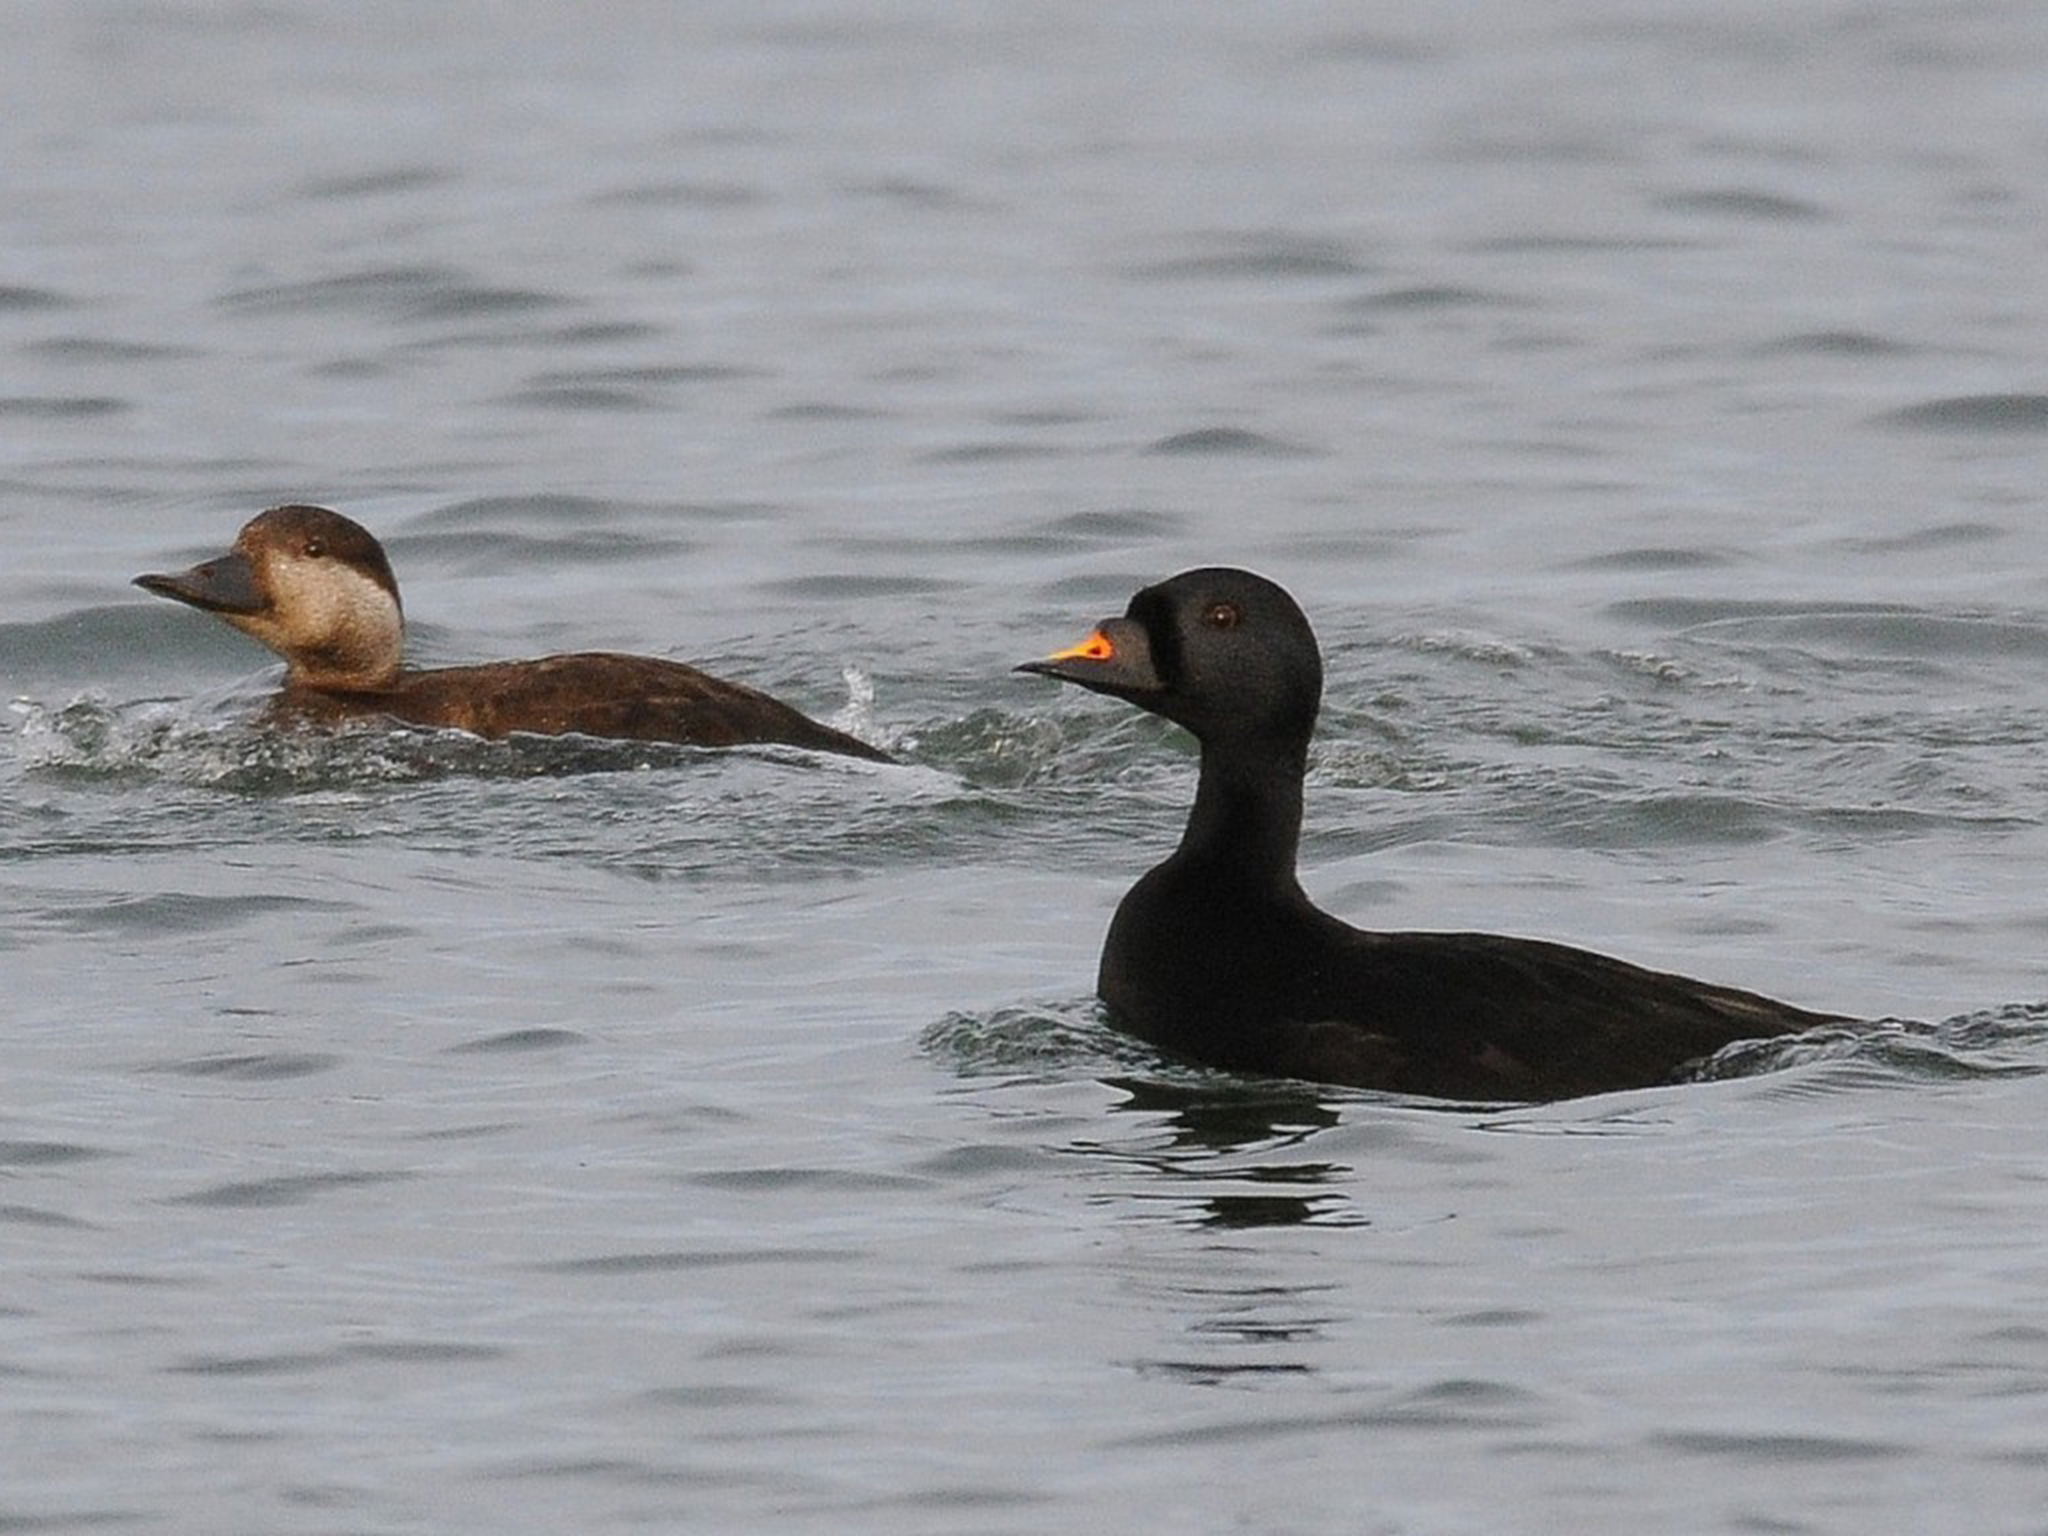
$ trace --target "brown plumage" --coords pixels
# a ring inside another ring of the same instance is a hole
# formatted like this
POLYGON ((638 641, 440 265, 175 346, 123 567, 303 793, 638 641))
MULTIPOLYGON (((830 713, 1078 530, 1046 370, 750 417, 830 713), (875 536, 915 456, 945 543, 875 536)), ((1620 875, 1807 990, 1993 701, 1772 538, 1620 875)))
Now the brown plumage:
POLYGON ((372 713, 415 725, 459 729, 494 740, 513 732, 564 734, 717 747, 772 742, 888 762, 885 752, 813 720, 766 693, 714 677, 682 663, 624 654, 593 652, 555 655, 534 660, 403 671, 386 687, 347 691, 288 683, 272 705, 277 714, 310 721, 340 721, 372 713))
POLYGON ((153 593, 207 611, 262 642, 286 660, 286 682, 269 709, 275 719, 330 723, 375 717, 499 738, 514 732, 564 734, 721 747, 745 744, 783 744, 877 761, 894 761, 881 749, 820 723, 767 694, 673 661, 605 652, 573 653, 536 659, 434 669, 404 667, 402 603, 385 551, 363 527, 329 509, 294 504, 267 510, 244 526, 229 553, 180 573, 140 575, 134 583, 153 593))

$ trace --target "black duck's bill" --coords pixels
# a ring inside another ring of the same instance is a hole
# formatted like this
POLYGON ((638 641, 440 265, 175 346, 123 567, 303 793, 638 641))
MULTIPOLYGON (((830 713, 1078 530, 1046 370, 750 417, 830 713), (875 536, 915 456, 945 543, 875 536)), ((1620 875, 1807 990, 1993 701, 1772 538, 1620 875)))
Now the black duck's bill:
POLYGON ((1164 685, 1155 668, 1147 634, 1139 624, 1127 618, 1105 620, 1082 642, 1045 658, 1020 665, 1015 670, 1073 683, 1122 698, 1161 691, 1164 685))

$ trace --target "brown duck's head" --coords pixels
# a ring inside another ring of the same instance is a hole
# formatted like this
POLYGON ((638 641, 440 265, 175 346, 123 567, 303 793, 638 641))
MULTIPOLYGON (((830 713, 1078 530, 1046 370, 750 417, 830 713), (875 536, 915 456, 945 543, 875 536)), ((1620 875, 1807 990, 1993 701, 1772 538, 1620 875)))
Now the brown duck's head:
POLYGON ((397 585, 382 547, 368 531, 340 513, 309 505, 284 505, 263 512, 242 527, 229 553, 174 574, 145 574, 134 579, 144 590, 214 614, 267 646, 286 660, 290 684, 337 690, 371 690, 395 680, 403 657, 403 614, 397 585))

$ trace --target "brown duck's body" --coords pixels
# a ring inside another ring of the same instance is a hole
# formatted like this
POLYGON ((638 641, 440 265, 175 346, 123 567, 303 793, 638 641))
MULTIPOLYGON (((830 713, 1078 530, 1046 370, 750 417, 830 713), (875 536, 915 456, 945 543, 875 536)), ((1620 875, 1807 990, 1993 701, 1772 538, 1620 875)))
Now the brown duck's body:
POLYGON ((379 541, 352 520, 325 508, 291 505, 269 509, 244 526, 229 553, 180 573, 136 577, 143 589, 216 615, 286 659, 286 683, 267 713, 282 722, 325 723, 382 718, 498 739, 513 733, 564 734, 718 747, 775 743, 887 763, 889 754, 753 688, 719 679, 680 662, 603 652, 415 671, 402 665, 404 619, 396 581, 379 541))
POLYGON ((715 747, 751 744, 780 744, 878 761, 892 760, 880 749, 813 719, 763 692, 716 678, 683 663, 625 654, 596 652, 559 655, 530 660, 404 671, 382 686, 358 689, 288 682, 270 706, 275 719, 328 724, 379 716, 428 728, 456 729, 494 740, 514 733, 561 734, 715 747))

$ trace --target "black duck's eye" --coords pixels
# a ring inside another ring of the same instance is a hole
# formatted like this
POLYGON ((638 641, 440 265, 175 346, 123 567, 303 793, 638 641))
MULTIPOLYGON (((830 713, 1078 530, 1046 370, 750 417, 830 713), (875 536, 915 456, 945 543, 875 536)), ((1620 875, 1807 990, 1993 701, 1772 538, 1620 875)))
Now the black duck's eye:
POLYGON ((1243 611, 1236 603, 1225 601, 1211 603, 1204 611, 1202 617, 1206 625, 1219 631, 1228 631, 1237 627, 1243 620, 1243 611))

